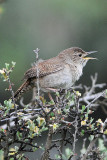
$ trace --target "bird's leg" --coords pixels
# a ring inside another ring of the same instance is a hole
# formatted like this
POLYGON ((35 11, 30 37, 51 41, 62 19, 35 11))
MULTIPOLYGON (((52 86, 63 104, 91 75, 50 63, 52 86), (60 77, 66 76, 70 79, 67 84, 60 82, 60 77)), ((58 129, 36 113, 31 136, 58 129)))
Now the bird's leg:
POLYGON ((36 87, 33 88, 32 101, 35 101, 36 95, 37 97, 37 92, 36 87))
POLYGON ((33 89, 32 101, 31 105, 32 103, 32 107, 34 104, 34 107, 37 102, 37 100, 43 101, 42 102, 43 104, 44 100, 44 97, 37 94, 37 88, 35 86, 33 89))
POLYGON ((48 96, 51 101, 54 102, 54 101, 50 93, 51 92, 48 92, 48 96))
MULTIPOLYGON (((45 88, 48 90, 53 92, 57 92, 58 90, 59 89, 51 88, 45 88)), ((51 101, 54 102, 54 101, 50 93, 51 92, 48 92, 48 96, 51 101)))
POLYGON ((46 89, 51 91, 54 92, 58 92, 58 89, 52 88, 46 88, 46 89))

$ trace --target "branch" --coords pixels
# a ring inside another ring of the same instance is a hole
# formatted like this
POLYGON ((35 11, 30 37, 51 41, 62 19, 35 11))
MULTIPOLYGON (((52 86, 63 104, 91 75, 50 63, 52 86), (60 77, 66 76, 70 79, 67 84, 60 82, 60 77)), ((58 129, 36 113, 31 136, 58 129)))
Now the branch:
POLYGON ((87 108, 89 108, 91 105, 92 104, 101 97, 106 93, 106 90, 103 91, 96 96, 86 107, 87 108))
POLYGON ((52 142, 52 138, 53 130, 53 126, 51 126, 50 125, 49 130, 46 143, 45 148, 45 150, 41 158, 41 160, 48 160, 49 158, 49 150, 51 146, 52 142))
POLYGON ((99 137, 97 137, 93 139, 90 143, 85 154, 81 159, 82 160, 86 160, 86 159, 88 155, 92 149, 92 148, 95 144, 98 138, 99 137))

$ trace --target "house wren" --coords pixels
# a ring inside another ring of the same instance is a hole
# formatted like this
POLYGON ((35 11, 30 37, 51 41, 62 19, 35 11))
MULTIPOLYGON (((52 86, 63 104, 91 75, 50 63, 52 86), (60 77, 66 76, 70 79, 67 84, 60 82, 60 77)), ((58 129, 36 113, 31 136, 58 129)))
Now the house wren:
POLYGON ((56 89, 60 88, 64 89, 68 89, 79 79, 82 74, 83 68, 86 64, 88 60, 93 59, 97 59, 92 57, 88 57, 86 56, 92 53, 94 53, 97 51, 86 52, 84 51, 80 48, 76 47, 72 47, 64 50, 57 55, 57 56, 50 59, 39 62, 39 63, 28 70, 27 71, 24 76, 25 81, 21 86, 16 92, 14 96, 15 100, 16 99, 24 92, 34 87, 37 87, 37 79, 38 79, 40 90, 44 91, 45 92, 49 92, 50 89, 56 89))

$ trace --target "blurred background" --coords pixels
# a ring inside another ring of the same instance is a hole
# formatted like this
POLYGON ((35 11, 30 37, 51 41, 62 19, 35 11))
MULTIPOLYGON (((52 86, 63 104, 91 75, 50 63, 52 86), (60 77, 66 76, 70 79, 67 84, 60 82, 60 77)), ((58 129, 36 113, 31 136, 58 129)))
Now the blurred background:
MULTIPOLYGON (((107 62, 107 12, 106 8, 107 4, 107 1, 103 0, 84 0, 86 1, 79 0, 78 2, 74 0, 53 0, 29 0, 0 0, 0 69, 4 67, 4 63, 11 63, 11 61, 16 61, 16 66, 13 73, 11 75, 12 82, 14 83, 14 90, 16 90, 22 82, 20 81, 23 77, 24 72, 31 67, 31 63, 35 61, 35 55, 32 51, 38 47, 40 49, 39 58, 46 59, 50 58, 57 55, 61 51, 65 49, 73 46, 77 46, 81 48, 86 51, 95 50, 99 52, 92 55, 98 58, 98 60, 93 60, 87 63, 89 64, 84 68, 84 74, 81 78, 78 83, 86 84, 90 83, 90 75, 94 75, 98 71, 98 83, 107 82, 106 66, 107 62)), ((5 92, 4 88, 8 87, 6 82, 3 82, 0 78, 0 102, 9 97, 9 93, 5 92)))
MULTIPOLYGON (((57 55, 61 51, 67 48, 75 46, 79 47, 86 51, 90 51, 94 50, 99 52, 92 56, 99 58, 96 60, 90 61, 84 69, 84 73, 80 80, 76 84, 80 83, 90 85, 91 83, 90 79, 90 75, 94 75, 98 71, 98 83, 107 82, 107 12, 106 8, 107 4, 107 1, 103 0, 84 0, 86 1, 81 0, 77 1, 73 0, 26 0, 0 0, 0 69, 3 69, 5 63, 11 63, 11 61, 16 61, 16 66, 13 73, 11 75, 11 79, 14 84, 14 91, 22 84, 21 80, 25 71, 31 67, 31 63, 35 61, 35 55, 33 51, 34 49, 39 48, 40 50, 39 54, 39 58, 46 59, 50 58, 57 55)), ((2 104, 4 100, 9 98, 10 94, 3 89, 8 88, 8 84, 0 79, 0 101, 2 104)))

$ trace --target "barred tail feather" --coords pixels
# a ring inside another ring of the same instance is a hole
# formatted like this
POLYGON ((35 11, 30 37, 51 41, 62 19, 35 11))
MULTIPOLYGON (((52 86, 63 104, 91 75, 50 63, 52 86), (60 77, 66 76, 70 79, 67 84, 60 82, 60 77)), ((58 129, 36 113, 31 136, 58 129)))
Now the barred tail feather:
POLYGON ((28 90, 32 89, 31 88, 30 81, 28 80, 26 81, 25 81, 15 93, 14 96, 15 100, 17 100, 22 94, 28 90))

